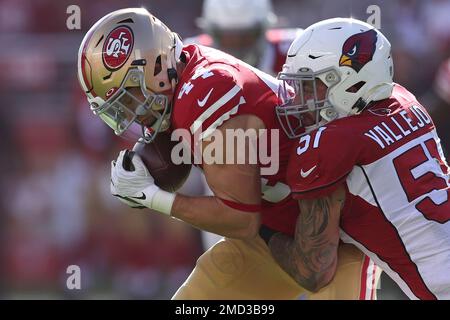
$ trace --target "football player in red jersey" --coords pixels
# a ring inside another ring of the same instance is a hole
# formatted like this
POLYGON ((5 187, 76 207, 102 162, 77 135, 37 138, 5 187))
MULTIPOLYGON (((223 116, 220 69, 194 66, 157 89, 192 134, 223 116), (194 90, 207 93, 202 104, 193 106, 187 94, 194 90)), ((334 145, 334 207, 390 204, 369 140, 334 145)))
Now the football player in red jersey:
POLYGON ((356 246, 375 261, 400 287, 410 299, 450 299, 450 226, 449 171, 434 124, 426 111, 411 93, 393 81, 393 63, 391 57, 391 45, 381 32, 359 20, 336 18, 319 22, 304 30, 304 34, 297 38, 289 49, 287 61, 279 78, 284 82, 283 91, 280 95, 283 101, 277 109, 278 116, 288 135, 297 141, 289 160, 287 180, 294 198, 299 199, 300 214, 293 239, 279 233, 273 234, 269 241, 269 247, 282 268, 302 284, 320 287, 331 280, 336 269, 339 239, 356 246))
MULTIPOLYGON (((353 246, 346 245, 340 246, 340 257, 335 278, 328 286, 314 294, 302 287, 276 264, 262 238, 258 236, 261 223, 272 229, 292 235, 299 208, 285 182, 288 156, 292 141, 283 133, 274 113, 278 99, 279 81, 218 50, 196 45, 183 46, 180 38, 146 10, 142 9, 121 9, 109 14, 96 23, 87 33, 80 47, 78 62, 79 79, 93 111, 120 136, 138 132, 146 142, 150 142, 160 131, 182 129, 188 134, 192 150, 199 144, 204 150, 213 143, 207 137, 228 130, 254 130, 261 134, 263 129, 279 134, 278 144, 276 164, 280 169, 272 174, 262 174, 263 170, 273 165, 258 159, 259 163, 252 163, 247 159, 242 163, 222 164, 203 161, 202 165, 208 184, 215 194, 208 197, 190 197, 163 191, 158 187, 138 156, 132 158, 134 170, 126 170, 123 165, 127 152, 123 150, 111 168, 111 193, 132 207, 146 207, 158 212, 184 221, 198 228, 220 234, 226 237, 200 257, 192 273, 175 295, 173 299, 294 299, 300 296, 313 299, 346 299, 373 298, 374 285, 376 269, 372 263, 353 246)), ((242 148, 248 150, 252 141, 246 140, 242 148)), ((221 154, 226 155, 227 149, 223 149, 221 154)))
POLYGON ((292 42, 303 29, 291 28, 272 28, 278 19, 273 11, 271 0, 235 0, 231 1, 213 0, 205 0, 203 4, 202 15, 198 20, 198 24, 205 33, 194 37, 184 39, 184 44, 195 44, 213 47, 230 54, 239 59, 269 74, 276 76, 281 69, 286 59, 287 50, 292 42))
MULTIPOLYGON (((266 73, 276 76, 284 64, 289 46, 302 29, 286 28, 272 28, 277 20, 270 0, 235 0, 231 1, 213 0, 205 0, 203 4, 202 17, 198 19, 198 24, 205 33, 194 37, 183 39, 183 45, 194 44, 213 47, 230 54, 237 58, 266 73)), ((199 186, 197 190, 205 190, 205 194, 210 194, 211 192, 197 170, 192 170, 189 178, 199 186)), ((205 250, 209 248, 222 238, 219 236, 202 230, 202 240, 205 250)), ((181 193, 192 187, 192 184, 182 186, 181 193)))

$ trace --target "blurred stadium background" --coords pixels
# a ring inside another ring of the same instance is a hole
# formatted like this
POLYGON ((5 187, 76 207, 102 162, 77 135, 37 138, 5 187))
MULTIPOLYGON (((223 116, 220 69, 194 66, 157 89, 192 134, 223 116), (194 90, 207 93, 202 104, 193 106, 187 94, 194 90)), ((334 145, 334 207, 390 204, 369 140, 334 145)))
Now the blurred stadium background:
MULTIPOLYGON (((84 0, 0 0, 0 130, 1 134, 0 271, 0 299, 56 299, 67 298, 168 299, 188 275, 202 249, 199 232, 177 221, 127 208, 109 194, 109 164, 119 150, 130 146, 92 115, 77 82, 76 63, 78 48, 83 36, 93 23, 108 12, 124 7, 144 6, 184 38, 201 33, 195 23, 195 18, 201 15, 202 0, 107 0, 92 1, 84 0), (66 285, 66 267, 76 264, 81 268, 81 290, 67 290, 66 285), (67 30, 67 6, 77 4, 81 10, 81 30, 67 30)), ((281 27, 305 27, 319 20, 336 16, 353 17, 365 20, 371 15, 366 12, 367 6, 375 4, 381 8, 381 29, 393 44, 396 81, 415 93, 434 115, 445 146, 450 138, 449 115, 450 79, 445 103, 445 77, 450 78, 450 63, 446 70, 439 66, 450 56, 450 0, 434 0, 428 1, 398 0, 394 1, 274 0, 273 4, 281 27), (436 90, 435 79, 440 69, 440 90, 436 90)))

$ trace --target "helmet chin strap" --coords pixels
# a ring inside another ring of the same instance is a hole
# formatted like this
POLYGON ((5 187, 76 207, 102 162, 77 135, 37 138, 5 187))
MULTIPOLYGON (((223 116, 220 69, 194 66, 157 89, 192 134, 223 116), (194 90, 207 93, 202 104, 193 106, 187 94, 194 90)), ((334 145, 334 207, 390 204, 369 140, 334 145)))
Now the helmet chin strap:
POLYGON ((392 94, 393 89, 394 85, 393 83, 382 83, 378 85, 367 91, 357 102, 353 108, 357 109, 356 115, 357 114, 363 111, 368 104, 373 101, 378 101, 383 100, 389 98, 392 94), (360 107, 357 106, 358 102, 362 104, 361 105, 360 107))
POLYGON ((178 34, 176 33, 172 33, 173 37, 174 37, 174 41, 173 45, 171 49, 171 54, 173 51, 173 55, 170 55, 168 59, 167 60, 168 70, 167 68, 169 82, 171 83, 172 91, 173 94, 175 91, 176 86, 178 82, 177 63, 180 59, 182 52, 183 44, 178 34))
POLYGON ((178 82, 178 76, 177 72, 175 68, 171 68, 169 67, 167 71, 168 73, 168 77, 171 84, 171 89, 173 94, 175 91, 176 86, 178 82))
MULTIPOLYGON (((167 59, 167 71, 168 79, 171 85, 172 94, 174 94, 178 83, 177 63, 180 59, 182 53, 182 49, 183 45, 178 34, 172 33, 174 39, 173 44, 167 59)), ((155 137, 158 132, 163 132, 167 130, 170 126, 170 110, 171 106, 168 102, 163 114, 156 113, 155 117, 157 118, 156 122, 152 125, 152 131, 153 131, 151 135, 147 135, 143 126, 143 141, 146 143, 151 143, 155 137)))

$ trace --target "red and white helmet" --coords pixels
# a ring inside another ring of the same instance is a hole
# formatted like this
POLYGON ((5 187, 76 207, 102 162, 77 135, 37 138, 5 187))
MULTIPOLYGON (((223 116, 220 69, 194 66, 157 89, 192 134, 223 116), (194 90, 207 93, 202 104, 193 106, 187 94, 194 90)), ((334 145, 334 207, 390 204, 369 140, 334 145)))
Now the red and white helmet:
POLYGON ((183 45, 177 34, 173 32, 159 20, 143 8, 130 8, 112 12, 101 19, 87 32, 81 44, 78 55, 78 79, 87 97, 92 111, 114 130, 117 135, 121 135, 125 132, 137 134, 132 138, 141 137, 147 142, 151 141, 159 131, 167 130, 170 125, 170 100, 176 85, 177 78, 176 65, 180 57, 183 45), (138 119, 151 117, 155 120, 151 125, 145 124, 138 119), (130 89, 138 90, 139 94, 130 94, 130 89))
POLYGON ((391 95, 393 86, 393 64, 391 56, 391 45, 384 35, 367 23, 358 20, 347 18, 335 18, 322 21, 310 26, 294 40, 289 49, 286 62, 278 78, 283 80, 284 85, 280 89, 280 104, 277 108, 277 115, 286 133, 292 138, 300 136, 332 120, 361 112, 370 102, 385 99, 391 95), (319 97, 316 88, 318 78, 327 86, 325 97, 319 97), (303 88, 308 81, 314 89, 313 98, 305 99, 303 88), (314 124, 306 126, 302 122, 302 118, 306 113, 313 114, 314 124))

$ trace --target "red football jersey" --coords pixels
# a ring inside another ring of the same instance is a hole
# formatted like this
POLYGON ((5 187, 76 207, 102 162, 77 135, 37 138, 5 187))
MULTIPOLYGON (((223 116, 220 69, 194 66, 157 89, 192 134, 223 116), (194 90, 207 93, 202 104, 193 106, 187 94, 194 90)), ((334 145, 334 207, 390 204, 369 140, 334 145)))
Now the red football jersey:
POLYGON ((300 138, 296 149, 291 155, 288 168, 288 182, 294 197, 300 199, 315 198, 329 194, 343 182, 346 188, 346 199, 341 218, 341 240, 354 244, 375 261, 404 291, 411 299, 450 299, 450 225, 449 172, 433 122, 427 112, 408 91, 399 85, 395 85, 392 97, 372 104, 362 113, 333 121, 300 138))
MULTIPOLYGON (((282 67, 285 62, 287 53, 290 45, 299 33, 303 31, 302 29, 290 28, 280 28, 276 29, 270 29, 266 31, 266 41, 259 63, 255 67, 262 71, 276 76, 282 69, 282 67)), ((197 36, 188 38, 183 41, 186 44, 194 44, 212 47, 215 47, 214 41, 210 35, 206 34, 201 34, 197 36)))
MULTIPOLYGON (((275 113, 279 81, 268 75, 219 50, 197 45, 190 45, 183 48, 187 58, 187 65, 180 78, 174 96, 172 116, 172 130, 182 128, 190 132, 191 148, 194 153, 195 143, 211 134, 214 130, 229 119, 239 115, 248 114, 256 115, 263 121, 267 130, 278 133, 278 142, 273 151, 278 153, 278 171, 270 175, 262 175, 262 223, 274 229, 292 235, 294 231, 296 219, 299 211, 297 202, 290 196, 290 190, 285 181, 289 149, 296 140, 289 140, 280 126, 275 113)), ((266 161, 258 160, 262 168, 271 166, 266 161)))

